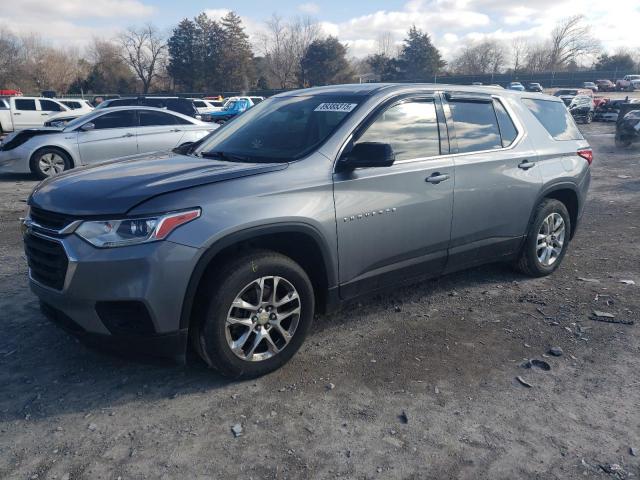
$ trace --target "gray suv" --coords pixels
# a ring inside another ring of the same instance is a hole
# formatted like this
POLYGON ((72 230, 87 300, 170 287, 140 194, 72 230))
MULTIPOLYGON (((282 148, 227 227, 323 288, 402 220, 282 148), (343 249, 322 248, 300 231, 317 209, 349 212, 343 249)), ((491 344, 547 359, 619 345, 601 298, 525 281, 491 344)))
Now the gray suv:
POLYGON ((24 236, 31 286, 48 317, 90 343, 185 358, 189 342, 208 365, 231 377, 260 376, 281 366, 294 355, 311 329, 315 313, 331 311, 345 301, 364 294, 490 262, 511 262, 527 275, 546 276, 559 267, 581 216, 590 180, 592 152, 560 99, 538 94, 464 86, 367 84, 316 88, 285 93, 271 97, 193 145, 171 153, 149 154, 65 173, 40 183, 31 194, 24 236))

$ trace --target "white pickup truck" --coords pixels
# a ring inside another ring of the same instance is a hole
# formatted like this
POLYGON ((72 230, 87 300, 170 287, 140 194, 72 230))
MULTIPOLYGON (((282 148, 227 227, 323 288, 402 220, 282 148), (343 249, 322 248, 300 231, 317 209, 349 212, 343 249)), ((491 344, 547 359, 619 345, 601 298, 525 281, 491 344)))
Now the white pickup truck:
POLYGON ((71 110, 66 106, 57 100, 46 98, 16 96, 18 97, 0 97, 0 134, 36 127, 42 127, 49 118, 62 112, 71 110))
POLYGON ((621 79, 616 80, 616 90, 632 91, 636 89, 640 89, 640 75, 626 75, 621 79))

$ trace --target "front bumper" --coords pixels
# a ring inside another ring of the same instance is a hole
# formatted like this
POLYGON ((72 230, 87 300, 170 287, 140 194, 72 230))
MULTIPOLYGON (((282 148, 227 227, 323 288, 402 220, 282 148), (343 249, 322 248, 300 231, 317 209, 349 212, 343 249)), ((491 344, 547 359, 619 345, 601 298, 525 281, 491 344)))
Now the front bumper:
MULTIPOLYGON (((43 305, 43 310, 50 319, 89 343, 106 347, 121 347, 134 354, 140 353, 172 357, 183 357, 186 351, 187 332, 179 327, 183 302, 190 277, 197 261, 198 249, 166 241, 109 249, 97 249, 75 235, 71 234, 63 237, 45 236, 49 241, 61 244, 67 256, 68 264, 62 287, 59 291, 35 279, 30 268, 30 286, 43 305), (121 305, 135 305, 134 313, 121 314, 121 305), (146 322, 144 330, 137 327, 142 316, 146 322)), ((43 237, 41 233, 29 231, 25 234, 43 237)))
POLYGON ((14 149, 5 151, 0 151, 0 173, 30 173, 28 154, 19 147, 14 149))

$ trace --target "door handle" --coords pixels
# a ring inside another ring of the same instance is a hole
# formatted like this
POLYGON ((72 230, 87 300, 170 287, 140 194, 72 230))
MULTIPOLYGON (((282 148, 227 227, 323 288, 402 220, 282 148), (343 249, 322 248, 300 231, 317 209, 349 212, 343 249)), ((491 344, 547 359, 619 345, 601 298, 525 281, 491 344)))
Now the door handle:
POLYGON ((22 114, 18 112, 14 112, 13 115, 17 115, 15 116, 20 115, 22 114))
POLYGON ((135 135, 131 133, 127 133, 125 134, 121 137, 126 138, 133 137, 135 135))
POLYGON ((451 175, 445 174, 441 174, 438 172, 433 173, 433 174, 426 178, 426 182, 434 184, 438 184, 449 179, 451 175))
POLYGON ((534 167, 536 164, 535 162, 531 162, 527 160, 523 160, 519 165, 518 163, 518 168, 525 170, 527 170, 530 168, 534 167))
POLYGON ((182 129, 176 128, 169 131, 174 132, 179 132, 183 130, 180 130, 182 129))
POLYGON ((50 114, 47 113, 41 113, 41 116, 46 116, 50 114))

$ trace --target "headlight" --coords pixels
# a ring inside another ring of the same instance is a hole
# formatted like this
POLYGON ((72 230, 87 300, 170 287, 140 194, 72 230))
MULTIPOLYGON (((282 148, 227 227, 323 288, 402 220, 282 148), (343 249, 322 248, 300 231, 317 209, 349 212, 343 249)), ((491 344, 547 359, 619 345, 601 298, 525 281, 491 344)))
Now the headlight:
POLYGON ((82 238, 98 248, 112 248, 161 240, 167 237, 174 229, 199 217, 202 211, 199 209, 177 212, 150 217, 138 218, 128 218, 112 220, 85 221, 76 229, 75 233, 82 238))

